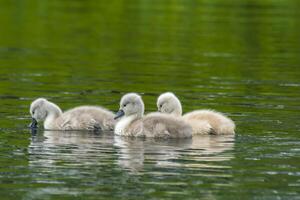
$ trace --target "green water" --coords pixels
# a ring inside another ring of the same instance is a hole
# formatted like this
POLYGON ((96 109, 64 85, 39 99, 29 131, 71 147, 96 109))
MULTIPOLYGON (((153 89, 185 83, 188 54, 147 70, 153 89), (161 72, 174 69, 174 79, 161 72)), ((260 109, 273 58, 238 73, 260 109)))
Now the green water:
POLYGON ((152 0, 71 1, 45 0, 0 0, 0 199, 204 199, 300 199, 300 127, 299 123, 300 97, 300 4, 298 0, 198 0, 152 0), (25 128, 30 121, 28 113, 30 102, 37 97, 44 97, 58 104, 63 110, 85 104, 102 105, 116 112, 121 95, 130 92, 137 92, 143 95, 147 112, 154 111, 157 96, 164 91, 174 91, 182 101, 184 112, 204 108, 216 109, 229 115, 237 124, 237 134, 233 137, 208 136, 179 141, 175 140, 162 141, 130 139, 115 137, 111 133, 61 132, 39 131, 33 135, 25 128))

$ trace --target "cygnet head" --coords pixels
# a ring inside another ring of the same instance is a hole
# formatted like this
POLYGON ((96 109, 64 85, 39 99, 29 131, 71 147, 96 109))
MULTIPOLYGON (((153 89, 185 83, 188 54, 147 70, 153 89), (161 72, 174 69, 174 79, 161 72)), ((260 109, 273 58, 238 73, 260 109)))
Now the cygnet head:
POLYGON ((128 93, 121 98, 120 104, 120 108, 115 117, 115 119, 119 118, 125 115, 126 116, 131 116, 135 115, 137 117, 142 117, 144 112, 144 104, 142 98, 138 94, 134 93, 128 93))
POLYGON ((50 102, 43 98, 39 98, 37 99, 31 103, 30 109, 30 113, 32 118, 32 122, 29 127, 32 128, 36 128, 37 126, 37 122, 55 118, 61 115, 62 113, 61 109, 56 105, 55 104, 50 102))
POLYGON ((163 113, 172 114, 176 116, 181 116, 182 114, 182 107, 180 102, 178 98, 171 92, 167 92, 160 95, 157 100, 157 107, 159 112, 163 113))
POLYGON ((44 121, 46 119, 47 113, 46 105, 48 101, 46 99, 42 98, 39 98, 37 99, 31 103, 30 109, 30 113, 33 119, 35 119, 37 121, 44 121))

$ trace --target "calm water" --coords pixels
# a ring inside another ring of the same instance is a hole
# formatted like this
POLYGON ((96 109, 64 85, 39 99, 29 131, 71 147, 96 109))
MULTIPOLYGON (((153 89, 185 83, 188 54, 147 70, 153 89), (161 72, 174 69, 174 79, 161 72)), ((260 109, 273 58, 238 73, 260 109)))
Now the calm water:
POLYGON ((236 0, 162 1, 128 1, 116 0, 107 2, 93 1, 0 0, 0 194, 2 199, 169 199, 300 199, 300 36, 300 5, 298 0, 262 0, 240 1, 236 0), (214 136, 198 137, 191 140, 144 140, 115 137, 112 133, 64 132, 39 131, 33 135, 25 127, 30 122, 28 110, 30 102, 37 97, 45 97, 55 102, 64 110, 79 105, 87 104, 102 105, 116 112, 120 97, 125 93, 135 91, 143 95, 147 112, 154 111, 156 98, 161 92, 174 91, 182 101, 185 113, 194 109, 211 108, 228 114, 237 123, 237 133, 235 137, 214 136))

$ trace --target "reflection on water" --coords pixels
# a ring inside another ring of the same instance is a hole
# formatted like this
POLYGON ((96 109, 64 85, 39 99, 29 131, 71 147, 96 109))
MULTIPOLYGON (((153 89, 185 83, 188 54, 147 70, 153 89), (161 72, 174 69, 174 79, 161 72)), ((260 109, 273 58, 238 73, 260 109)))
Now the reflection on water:
MULTIPOLYGON (((163 188, 168 191, 165 195, 179 195, 178 198, 189 194, 201 185, 203 185, 205 179, 215 180, 231 177, 226 171, 232 167, 226 162, 234 158, 234 137, 202 136, 196 137, 192 139, 176 140, 162 140, 150 139, 130 138, 115 136, 110 132, 98 134, 88 132, 74 131, 45 131, 42 133, 38 133, 32 136, 28 149, 28 162, 30 173, 32 177, 31 184, 38 186, 26 193, 25 199, 30 199, 39 197, 43 198, 51 195, 83 196, 87 193, 91 196, 107 195, 110 196, 112 191, 115 197, 131 197, 141 194, 137 191, 143 191, 144 195, 150 197, 163 188), (194 183, 188 187, 189 183, 183 180, 187 178, 194 183), (181 191, 176 190, 178 186, 187 188, 181 191), (127 183, 119 188, 120 183, 127 183), (131 191, 125 194, 124 191, 131 191)), ((214 197, 211 191, 206 191, 207 195, 214 197)))
POLYGON ((43 167, 46 171, 50 171, 58 167, 76 167, 78 171, 82 167, 86 167, 95 165, 103 164, 108 161, 114 161, 115 154, 118 156, 116 160, 117 164, 122 168, 134 172, 151 173, 150 166, 160 168, 185 168, 189 169, 198 168, 226 168, 230 166, 219 165, 217 161, 225 161, 233 158, 234 136, 199 136, 191 139, 173 140, 166 140, 130 138, 115 136, 110 133, 96 134, 87 132, 73 131, 44 131, 44 134, 38 134, 33 136, 29 147, 29 165, 32 167, 43 167))
POLYGON ((191 139, 177 140, 168 140, 166 141, 151 139, 128 138, 116 136, 114 138, 114 146, 118 148, 119 158, 117 162, 122 168, 129 169, 133 171, 140 171, 144 169, 144 165, 152 164, 159 167, 174 168, 178 167, 197 168, 206 167, 204 168, 215 167, 221 167, 214 164, 204 164, 201 162, 212 161, 224 161, 233 158, 233 153, 223 153, 228 150, 233 150, 234 144, 234 136, 199 136, 191 139))
POLYGON ((113 152, 110 146, 112 140, 110 134, 113 133, 103 134, 99 135, 92 132, 70 131, 44 131, 44 134, 39 134, 33 135, 29 148, 28 148, 30 156, 29 162, 30 166, 44 166, 50 169, 51 167, 62 166, 78 166, 85 166, 92 165, 100 161, 103 163, 108 156, 110 156, 109 152, 113 152))

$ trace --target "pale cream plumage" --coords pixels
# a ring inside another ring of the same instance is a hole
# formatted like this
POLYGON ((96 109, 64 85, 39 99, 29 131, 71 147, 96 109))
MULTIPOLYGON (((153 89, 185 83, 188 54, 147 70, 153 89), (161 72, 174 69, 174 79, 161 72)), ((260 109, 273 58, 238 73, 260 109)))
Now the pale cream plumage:
POLYGON ((108 110, 101 107, 95 106, 82 106, 71 109, 63 113, 59 107, 55 104, 43 98, 39 98, 31 103, 30 109, 30 113, 33 119, 37 121, 44 121, 44 128, 47 130, 99 130, 97 129, 104 130, 113 130, 114 126, 116 122, 113 118, 114 114, 108 110))
MULTIPOLYGON (((188 113, 182 116, 183 119, 192 126, 193 130, 193 135, 214 134, 220 135, 222 134, 226 135, 235 133, 235 125, 233 121, 228 117, 221 113, 212 110, 208 110, 202 109, 204 110, 196 110, 188 113)), ((170 114, 179 118, 182 114, 182 107, 180 102, 178 98, 171 92, 167 92, 160 95, 157 100, 157 105, 159 112, 170 114)))

